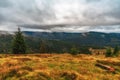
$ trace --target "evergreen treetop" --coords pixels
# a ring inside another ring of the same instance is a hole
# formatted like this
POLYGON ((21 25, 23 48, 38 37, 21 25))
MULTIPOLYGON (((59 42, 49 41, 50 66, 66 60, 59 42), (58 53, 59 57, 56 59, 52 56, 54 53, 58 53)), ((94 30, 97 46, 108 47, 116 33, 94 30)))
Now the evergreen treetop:
POLYGON ((24 40, 24 36, 23 36, 20 28, 19 27, 17 32, 16 32, 13 40, 12 53, 17 54, 22 54, 26 53, 26 45, 24 40))

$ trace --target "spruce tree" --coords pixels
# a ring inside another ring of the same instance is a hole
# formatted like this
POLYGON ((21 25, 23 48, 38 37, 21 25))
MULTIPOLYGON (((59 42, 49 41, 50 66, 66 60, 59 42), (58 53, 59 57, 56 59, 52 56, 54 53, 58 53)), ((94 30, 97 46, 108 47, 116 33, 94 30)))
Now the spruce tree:
POLYGON ((106 55, 104 56, 108 57, 112 57, 112 52, 111 48, 107 48, 106 53, 106 55))
POLYGON ((73 46, 70 51, 70 54, 75 55, 76 55, 80 52, 79 51, 75 46, 73 46))
POLYGON ((114 49, 113 56, 118 56, 119 54, 119 47, 117 45, 114 49))
POLYGON ((12 51, 13 54, 22 54, 26 53, 26 45, 24 40, 24 36, 23 36, 21 31, 19 27, 17 32, 16 32, 13 40, 12 51))
POLYGON ((46 53, 47 49, 46 48, 45 40, 44 42, 42 39, 40 49, 40 53, 46 53))

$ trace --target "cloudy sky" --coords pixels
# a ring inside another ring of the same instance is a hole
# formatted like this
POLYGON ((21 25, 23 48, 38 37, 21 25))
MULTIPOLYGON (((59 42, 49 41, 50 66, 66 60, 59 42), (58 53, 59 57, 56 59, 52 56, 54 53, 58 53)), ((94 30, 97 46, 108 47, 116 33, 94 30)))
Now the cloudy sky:
POLYGON ((10 31, 14 31, 16 30, 18 26, 22 28, 22 30, 35 31, 45 31, 52 32, 50 31, 61 32, 86 32, 90 31, 109 32, 120 32, 120 0, 0 0, 0 30, 10 31))

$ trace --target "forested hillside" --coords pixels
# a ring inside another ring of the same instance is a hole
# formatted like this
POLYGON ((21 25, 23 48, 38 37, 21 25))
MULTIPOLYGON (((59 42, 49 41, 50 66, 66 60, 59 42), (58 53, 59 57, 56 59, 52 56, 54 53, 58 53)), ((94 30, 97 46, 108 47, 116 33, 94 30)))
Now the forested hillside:
MULTIPOLYGON (((25 37, 25 39, 27 46, 27 51, 30 53, 41 53, 39 52, 44 53, 44 52, 51 53, 61 53, 70 52, 71 50, 71 48, 75 47, 80 53, 84 53, 82 52, 88 53, 88 49, 91 47, 96 48, 105 48, 107 46, 111 46, 113 47, 117 45, 120 45, 120 34, 118 33, 108 33, 110 34, 106 33, 93 32, 85 33, 72 33, 56 32, 51 33, 43 32, 23 32, 25 37)), ((8 33, 6 34, 1 34, 0 37, 0 53, 11 53, 11 48, 12 44, 13 34, 8 34, 8 33)))

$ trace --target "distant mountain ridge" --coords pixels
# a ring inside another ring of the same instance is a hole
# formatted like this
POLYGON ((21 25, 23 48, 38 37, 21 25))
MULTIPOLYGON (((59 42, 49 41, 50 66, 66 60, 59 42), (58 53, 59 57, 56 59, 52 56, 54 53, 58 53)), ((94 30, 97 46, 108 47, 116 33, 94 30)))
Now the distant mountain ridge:
POLYGON ((0 35, 7 35, 14 34, 14 32, 10 31, 0 31, 0 35))
POLYGON ((11 34, 9 32, 5 31, 0 31, 0 35, 5 34, 11 34))
POLYGON ((99 46, 111 46, 120 45, 120 33, 109 33, 95 32, 78 33, 72 33, 58 32, 54 32, 50 33, 46 32, 32 32, 26 31, 22 33, 26 34, 25 35, 33 37, 37 37, 43 39, 54 40, 58 40, 72 43, 83 46, 88 46, 92 45, 99 46))
MULTIPOLYGON (((114 45, 112 44, 117 45, 119 45, 120 43, 120 33, 110 33, 94 32, 79 33, 75 33, 61 32, 37 32, 27 31, 23 31, 23 34, 28 37, 38 38, 42 39, 51 40, 58 40, 68 42, 77 44, 82 45, 86 45, 84 46, 88 45, 86 46, 93 45, 103 46, 108 45, 114 45)), ((11 34, 10 32, 4 31, 0 31, 0 35, 4 34, 5 35, 11 34)))
MULTIPOLYGON (((95 48, 104 48, 109 46, 113 47, 117 45, 120 46, 120 33, 108 33, 94 32, 78 33, 73 33, 57 32, 35 32, 27 31, 23 31, 24 36, 25 34, 25 39, 26 43, 28 46, 29 53, 30 52, 36 53, 38 52, 39 54, 41 43, 42 45, 42 41, 44 41, 44 43, 48 48, 49 46, 49 51, 52 52, 69 52, 72 47, 74 46, 80 50, 82 51, 83 49, 83 52, 89 49, 90 47, 95 48)), ((8 32, 0 32, 0 53, 5 53, 10 52, 12 40, 13 38, 13 34, 11 34, 8 32)))

